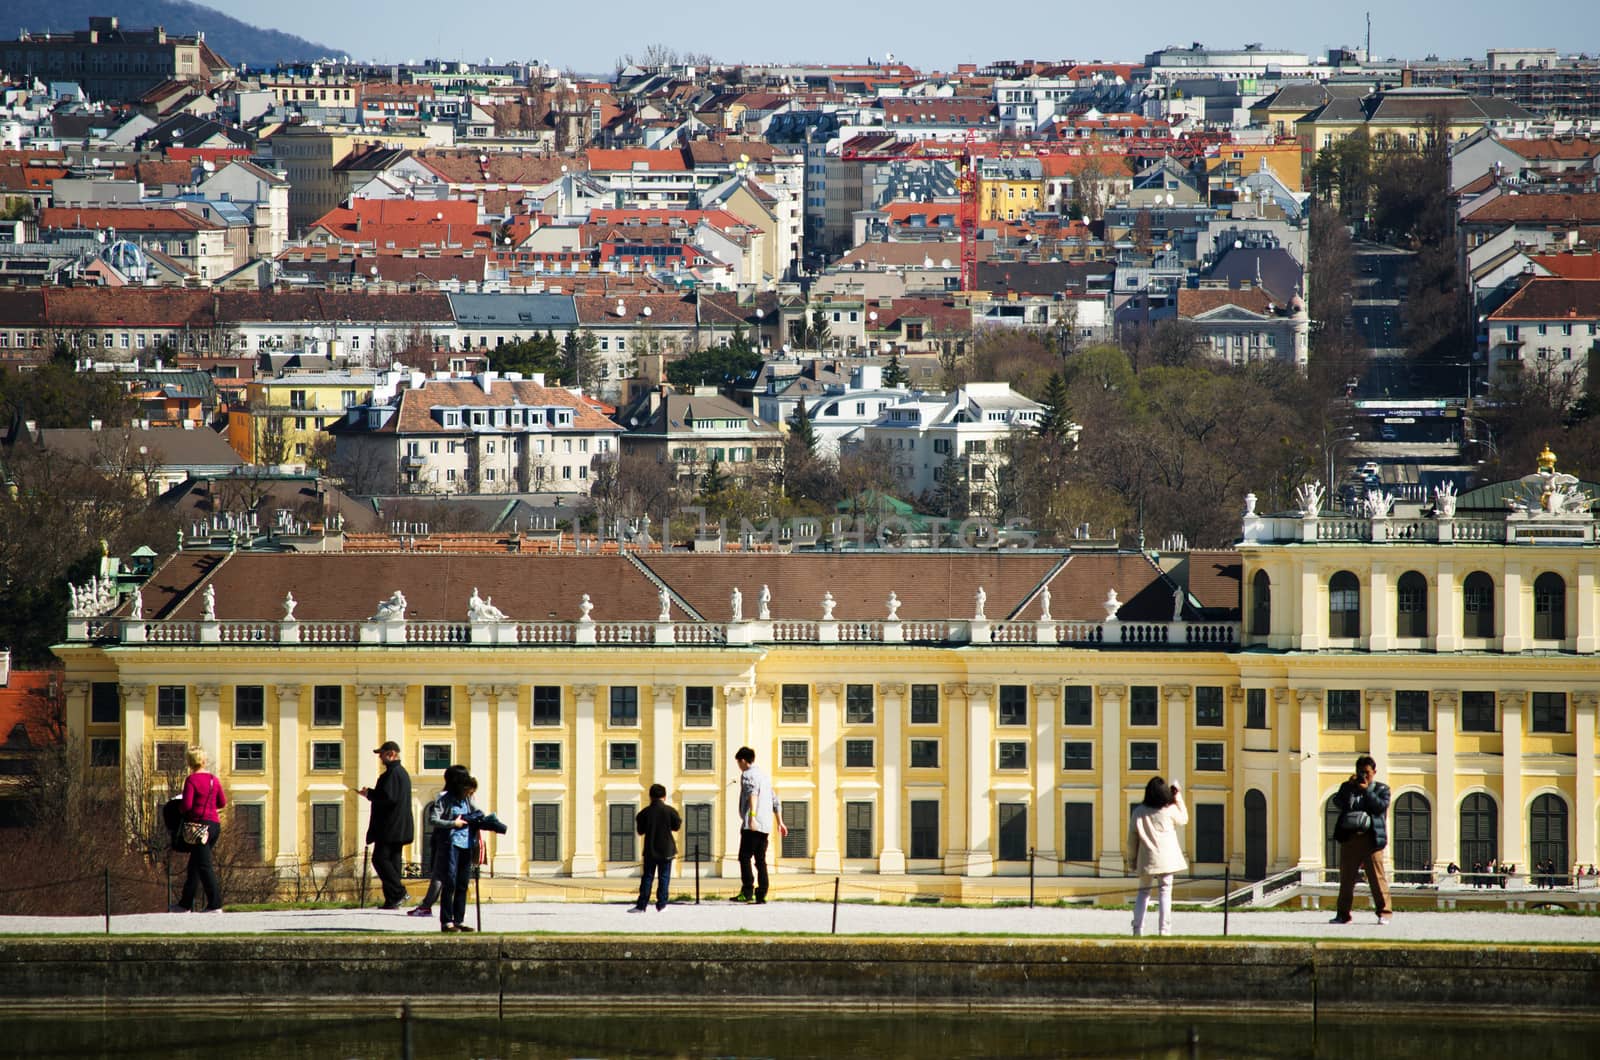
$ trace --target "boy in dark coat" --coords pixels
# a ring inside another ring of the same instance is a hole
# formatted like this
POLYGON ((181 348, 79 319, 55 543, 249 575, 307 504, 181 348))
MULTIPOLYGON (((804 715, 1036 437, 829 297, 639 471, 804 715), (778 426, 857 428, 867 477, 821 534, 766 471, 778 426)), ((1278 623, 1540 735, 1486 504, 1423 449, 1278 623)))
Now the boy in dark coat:
POLYGON ((649 788, 651 803, 636 815, 636 829, 638 834, 644 837, 643 872, 637 903, 629 912, 643 913, 648 905, 653 878, 660 880, 656 890, 656 911, 664 911, 669 899, 668 891, 672 861, 678 855, 674 833, 682 827, 679 812, 665 802, 666 788, 657 782, 649 788))

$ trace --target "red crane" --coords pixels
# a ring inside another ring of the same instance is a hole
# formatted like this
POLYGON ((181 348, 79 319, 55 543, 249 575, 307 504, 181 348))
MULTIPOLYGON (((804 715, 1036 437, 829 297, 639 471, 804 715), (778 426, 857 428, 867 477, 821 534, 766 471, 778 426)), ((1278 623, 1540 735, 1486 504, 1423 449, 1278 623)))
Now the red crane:
POLYGON ((971 292, 977 290, 978 233, 979 211, 978 197, 979 183, 977 168, 980 157, 978 131, 970 128, 962 145, 948 145, 919 142, 912 144, 905 153, 884 154, 854 151, 847 145, 841 152, 841 160, 866 161, 891 161, 895 159, 948 160, 956 164, 959 205, 957 217, 958 223, 961 291, 971 292))

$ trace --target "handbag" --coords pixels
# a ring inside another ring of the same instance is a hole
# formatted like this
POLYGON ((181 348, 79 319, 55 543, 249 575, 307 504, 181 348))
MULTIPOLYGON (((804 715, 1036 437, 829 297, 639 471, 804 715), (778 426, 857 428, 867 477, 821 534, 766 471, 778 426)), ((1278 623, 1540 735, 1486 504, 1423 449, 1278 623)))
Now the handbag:
POLYGON ((193 847, 205 846, 209 838, 209 823, 201 821, 185 821, 182 826, 181 833, 182 841, 187 845, 193 847))
POLYGON ((1338 821, 1339 830, 1346 834, 1352 835, 1371 831, 1373 822, 1370 814, 1364 810, 1352 809, 1343 812, 1338 821))

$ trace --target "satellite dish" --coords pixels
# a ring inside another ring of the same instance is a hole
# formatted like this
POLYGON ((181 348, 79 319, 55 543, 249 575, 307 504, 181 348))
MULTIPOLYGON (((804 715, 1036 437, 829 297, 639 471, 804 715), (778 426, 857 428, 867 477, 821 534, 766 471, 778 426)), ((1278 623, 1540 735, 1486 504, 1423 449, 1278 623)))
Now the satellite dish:
POLYGON ((1243 244, 1241 239, 1236 239, 1233 244, 1235 249, 1242 249, 1243 244))
POLYGON ((1169 191, 1165 196, 1165 201, 1166 205, 1170 206, 1174 204, 1174 196, 1169 191))
POLYGON ((648 318, 652 315, 652 311, 651 307, 647 306, 642 309, 642 315, 648 318))

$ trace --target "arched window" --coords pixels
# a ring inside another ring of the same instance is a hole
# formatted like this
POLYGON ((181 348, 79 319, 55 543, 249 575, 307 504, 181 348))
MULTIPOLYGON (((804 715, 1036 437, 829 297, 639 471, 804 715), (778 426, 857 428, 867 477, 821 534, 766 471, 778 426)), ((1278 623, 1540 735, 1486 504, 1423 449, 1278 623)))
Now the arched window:
POLYGON ((1251 633, 1258 636, 1269 636, 1271 631, 1271 585, 1270 578, 1264 570, 1257 570, 1252 581, 1251 633))
POLYGON ((1534 639, 1560 640, 1565 638, 1565 582, 1558 574, 1547 572, 1538 576, 1534 584, 1534 639))
POLYGON ((1467 576, 1463 583, 1464 637, 1489 639, 1495 637, 1494 611, 1495 601, 1495 585, 1491 576, 1481 571, 1475 571, 1467 576))
POLYGON ((1408 571, 1399 578, 1397 585, 1396 610, 1396 636, 1410 638, 1424 638, 1428 635, 1427 620, 1427 580, 1417 571, 1408 571))
POLYGON ((1554 865, 1557 879, 1565 878, 1570 864, 1568 860, 1568 812, 1566 803, 1560 796, 1546 793, 1539 796, 1533 801, 1529 815, 1529 872, 1538 872, 1538 866, 1547 860, 1554 865))
POLYGON ((1465 873, 1479 866, 1485 866, 1498 859, 1498 820, 1496 803, 1488 794, 1474 792, 1462 800, 1459 817, 1459 848, 1460 866, 1465 873))
POLYGON ((1420 794, 1407 792, 1397 799, 1393 809, 1391 842, 1397 882, 1412 883, 1432 883, 1431 809, 1427 799, 1420 794))
POLYGON ((1360 636, 1360 584, 1355 575, 1347 571, 1341 571, 1334 574, 1329 581, 1329 636, 1339 638, 1355 638, 1360 636))

